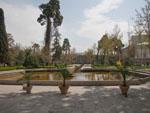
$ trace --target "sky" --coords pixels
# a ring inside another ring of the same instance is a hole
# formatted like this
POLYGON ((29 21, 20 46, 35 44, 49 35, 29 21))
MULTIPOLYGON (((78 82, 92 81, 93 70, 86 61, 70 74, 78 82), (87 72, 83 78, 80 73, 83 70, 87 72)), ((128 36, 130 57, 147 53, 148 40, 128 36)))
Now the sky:
MULTIPOLYGON (((128 37, 127 32, 131 30, 133 25, 134 25, 135 11, 136 9, 139 10, 144 6, 145 2, 144 0, 60 0, 61 12, 64 17, 64 19, 62 24, 60 28, 61 38, 61 42, 62 42, 64 38, 68 38, 71 44, 71 47, 76 49, 77 52, 82 52, 89 48, 92 48, 93 44, 97 44, 97 41, 101 39, 102 36, 106 33, 112 33, 115 25, 118 25, 123 35, 122 39, 124 44, 127 45, 128 41, 128 37)), ((37 19, 41 13, 41 12, 38 7, 40 4, 48 2, 48 0, 0 0, 0 7, 3 8, 5 16, 5 20, 6 28, 7 32, 12 34, 14 39, 16 43, 19 43, 25 47, 30 46, 34 43, 38 43, 41 45, 43 45, 44 36, 45 32, 45 26, 41 26, 37 21, 37 19)))

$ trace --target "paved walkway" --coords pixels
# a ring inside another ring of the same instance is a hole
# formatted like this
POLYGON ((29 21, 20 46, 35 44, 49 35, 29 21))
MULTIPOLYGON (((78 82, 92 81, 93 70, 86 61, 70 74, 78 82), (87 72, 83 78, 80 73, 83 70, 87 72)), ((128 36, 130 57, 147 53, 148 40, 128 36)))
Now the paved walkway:
POLYGON ((81 69, 81 70, 84 69, 91 69, 91 67, 92 69, 91 64, 84 64, 81 69))
POLYGON ((0 71, 0 75, 3 74, 4 74, 17 73, 21 72, 25 72, 25 70, 21 69, 17 70, 13 70, 5 71, 0 71))
POLYGON ((0 85, 0 113, 150 113, 150 83, 147 83, 147 84, 139 86, 134 86, 129 90, 129 94, 128 98, 123 97, 120 93, 120 91, 118 87, 72 87, 69 89, 70 93, 66 96, 60 94, 58 87, 37 86, 33 87, 33 93, 29 95, 24 94, 22 90, 19 90, 23 87, 19 86, 5 86, 0 85))

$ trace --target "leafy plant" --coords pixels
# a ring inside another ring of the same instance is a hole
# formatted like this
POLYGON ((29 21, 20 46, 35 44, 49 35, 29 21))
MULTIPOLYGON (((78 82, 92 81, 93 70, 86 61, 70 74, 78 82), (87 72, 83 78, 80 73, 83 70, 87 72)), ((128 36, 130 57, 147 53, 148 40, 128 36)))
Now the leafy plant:
POLYGON ((56 65, 57 68, 60 69, 60 73, 59 71, 60 74, 63 78, 63 86, 66 86, 66 79, 72 74, 67 70, 66 65, 59 65, 61 66, 56 65))
POLYGON ((126 65, 122 62, 121 61, 117 61, 116 66, 119 71, 121 74, 123 78, 123 86, 126 86, 127 85, 126 81, 126 77, 129 73, 129 70, 128 70, 126 65))
POLYGON ((72 74, 66 69, 62 69, 60 72, 61 76, 62 74, 63 80, 63 86, 66 86, 66 81, 65 83, 66 79, 72 74))
POLYGON ((32 73, 22 73, 23 75, 23 77, 18 80, 17 81, 17 82, 21 81, 25 81, 27 85, 27 86, 31 86, 30 80, 31 82, 32 78, 32 73))

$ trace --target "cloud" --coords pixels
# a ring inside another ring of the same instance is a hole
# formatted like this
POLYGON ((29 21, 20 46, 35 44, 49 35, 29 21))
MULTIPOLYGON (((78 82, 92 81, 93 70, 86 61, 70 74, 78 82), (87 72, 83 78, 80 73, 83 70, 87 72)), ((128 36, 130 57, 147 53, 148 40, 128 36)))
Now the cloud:
POLYGON ((15 4, 11 4, 3 2, 1 2, 0 5, 1 8, 3 8, 5 17, 5 21, 6 27, 7 32, 12 34, 16 42, 22 44, 23 46, 27 46, 31 45, 31 42, 41 43, 42 39, 43 41, 44 33, 44 28, 40 26, 40 24, 36 21, 40 13, 40 10, 38 8, 28 4, 23 5, 19 4, 20 5, 15 4))
POLYGON ((91 8, 84 11, 85 19, 81 24, 80 29, 78 31, 78 35, 82 37, 87 37, 92 39, 90 40, 99 40, 102 35, 107 32, 111 32, 115 25, 117 25, 121 28, 121 32, 122 30, 124 36, 123 40, 126 44, 127 40, 128 23, 128 22, 124 21, 126 20, 114 19, 110 18, 112 17, 106 16, 107 14, 112 12, 113 10, 117 10, 123 2, 123 0, 103 0, 102 2, 91 8))
MULTIPOLYGON (((69 38, 70 42, 72 46, 73 47, 77 48, 77 51, 82 51, 90 47, 98 40, 99 40, 102 35, 106 32, 111 32, 113 28, 117 23, 125 37, 124 39, 127 43, 126 35, 128 27, 128 23, 124 20, 118 19, 113 19, 107 15, 110 13, 114 10, 117 10, 120 6, 122 4, 123 0, 100 0, 103 2, 101 2, 95 6, 92 7, 85 10, 84 11, 84 17, 85 18, 81 19, 85 21, 80 21, 79 27, 74 23, 69 23, 69 27, 68 24, 67 26, 68 22, 67 20, 66 23, 62 25, 60 31, 62 34, 62 38, 69 38)), ((45 26, 42 27, 37 21, 36 21, 41 12, 35 4, 31 3, 18 4, 18 2, 12 3, 14 2, 7 2, 3 0, 3 1, 0 0, 0 7, 4 8, 5 18, 6 28, 7 32, 12 34, 13 35, 16 42, 21 43, 21 45, 26 46, 30 46, 32 41, 33 42, 40 43, 44 40, 45 26)))

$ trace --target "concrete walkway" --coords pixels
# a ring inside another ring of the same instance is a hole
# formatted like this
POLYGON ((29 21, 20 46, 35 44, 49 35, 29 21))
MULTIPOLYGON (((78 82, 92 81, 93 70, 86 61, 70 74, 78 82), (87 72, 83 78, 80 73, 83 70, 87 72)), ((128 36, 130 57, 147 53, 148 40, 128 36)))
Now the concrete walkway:
POLYGON ((13 70, 5 71, 0 71, 0 75, 6 74, 15 73, 25 72, 25 70, 21 69, 17 70, 13 70))
POLYGON ((112 86, 108 87, 71 87, 69 90, 70 93, 66 96, 60 94, 58 87, 46 86, 34 86, 32 92, 33 90, 32 94, 28 95, 24 94, 21 86, 14 86, 0 85, 0 113, 150 113, 150 83, 148 83, 143 85, 131 87, 128 98, 123 97, 120 93, 120 92, 119 88, 115 86, 113 88, 112 86))
POLYGON ((81 70, 86 69, 91 69, 91 67, 92 69, 91 64, 84 64, 81 69, 81 70))

